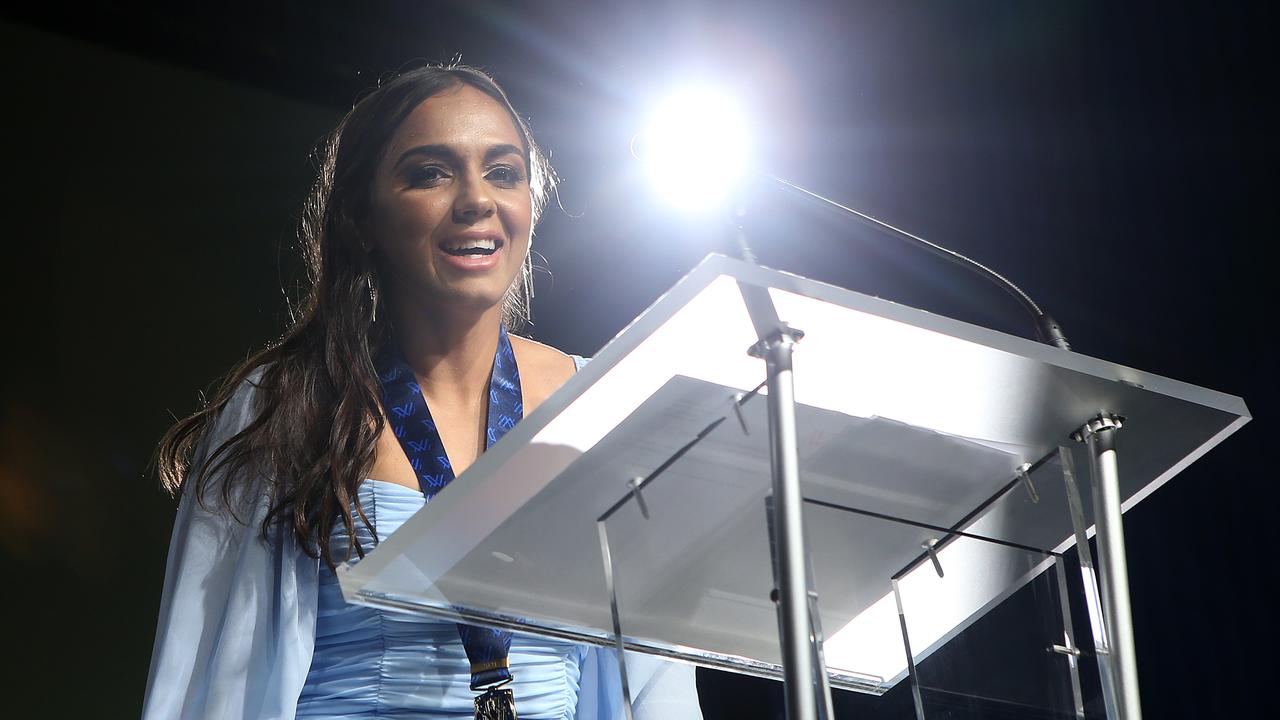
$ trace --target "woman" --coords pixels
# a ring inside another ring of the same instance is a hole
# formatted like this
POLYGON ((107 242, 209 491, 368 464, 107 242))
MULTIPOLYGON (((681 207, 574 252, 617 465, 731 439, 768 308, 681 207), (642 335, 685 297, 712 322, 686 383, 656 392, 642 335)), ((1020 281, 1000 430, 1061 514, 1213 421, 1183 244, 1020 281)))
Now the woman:
MULTIPOLYGON (((344 604, 332 573, 337 562, 357 562, 517 420, 539 404, 573 373, 581 360, 505 332, 528 308, 531 231, 553 182, 548 164, 501 89, 478 70, 456 65, 404 72, 360 101, 332 134, 300 228, 311 285, 298 320, 283 339, 237 368, 209 406, 171 428, 158 450, 162 482, 180 495, 144 711, 148 718, 472 717, 475 695, 509 680, 521 718, 621 718, 618 672, 608 651, 489 631, 344 604)), ((699 718, 692 668, 629 656, 630 678, 640 717, 699 718)))

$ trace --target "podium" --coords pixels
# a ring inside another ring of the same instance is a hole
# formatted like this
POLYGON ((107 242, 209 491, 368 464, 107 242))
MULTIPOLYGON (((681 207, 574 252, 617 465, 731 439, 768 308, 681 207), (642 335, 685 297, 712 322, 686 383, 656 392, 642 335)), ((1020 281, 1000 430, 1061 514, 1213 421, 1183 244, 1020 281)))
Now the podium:
POLYGON ((1136 675, 1120 515, 1251 419, 1242 399, 713 254, 604 347, 590 363, 362 561, 338 568, 347 601, 657 655, 719 669, 788 679, 788 697, 835 687, 879 695, 908 681, 917 717, 964 717, 951 711, 975 702, 1022 710, 1018 717, 1138 717, 1136 675), (761 339, 743 298, 767 296, 785 325, 803 332, 793 355, 794 443, 807 553, 803 557, 803 618, 814 684, 803 688, 786 670, 796 660, 779 641, 780 560, 771 438, 777 440, 764 362, 749 352, 761 339), (1096 557, 1085 539, 1098 532, 1096 557), (1088 706, 1095 685, 1101 707, 1088 706))

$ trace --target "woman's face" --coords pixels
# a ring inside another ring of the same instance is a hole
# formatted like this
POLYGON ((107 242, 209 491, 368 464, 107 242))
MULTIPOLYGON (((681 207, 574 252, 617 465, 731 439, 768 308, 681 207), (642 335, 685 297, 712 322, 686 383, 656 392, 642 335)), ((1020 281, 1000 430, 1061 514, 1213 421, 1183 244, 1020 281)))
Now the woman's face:
POLYGON ((416 107, 395 132, 378 167, 374 183, 371 215, 366 229, 381 262, 383 281, 392 293, 404 301, 479 312, 499 307, 529 251, 532 227, 532 201, 522 136, 503 105, 478 89, 464 84, 429 98, 416 107))

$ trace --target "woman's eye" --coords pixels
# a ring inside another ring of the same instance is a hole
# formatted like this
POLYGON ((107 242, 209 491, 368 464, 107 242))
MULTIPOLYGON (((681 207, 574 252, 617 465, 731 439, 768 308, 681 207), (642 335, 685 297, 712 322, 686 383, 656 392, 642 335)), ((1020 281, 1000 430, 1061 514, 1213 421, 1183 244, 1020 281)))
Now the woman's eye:
POLYGON ((513 186, 521 181, 523 177, 519 170, 511 166, 506 165, 493 167, 486 176, 490 181, 503 186, 513 186))
POLYGON ((433 185, 448 176, 440 166, 429 165, 415 168, 410 171, 408 179, 410 185, 416 187, 433 185))

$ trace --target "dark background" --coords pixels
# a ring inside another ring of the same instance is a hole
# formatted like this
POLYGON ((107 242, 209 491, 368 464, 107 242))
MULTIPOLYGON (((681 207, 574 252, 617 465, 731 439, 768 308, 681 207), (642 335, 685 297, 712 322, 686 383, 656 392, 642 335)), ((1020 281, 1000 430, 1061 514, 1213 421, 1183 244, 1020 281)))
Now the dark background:
MULTIPOLYGON (((539 2, 272 3, 249 8, 176 4, 151 11, 116 1, 83 8, 55 2, 0 14, 6 361, 0 408, 0 555, 5 571, 6 717, 132 717, 141 706, 173 509, 147 467, 154 444, 169 422, 197 407, 197 391, 286 327, 285 298, 299 282, 290 241, 312 171, 308 153, 365 87, 410 61, 462 59, 492 71, 527 116, 564 179, 561 210, 550 210, 534 241, 551 272, 540 274, 532 336, 571 352, 592 354, 718 243, 716 224, 666 212, 635 171, 627 146, 649 101, 689 77, 719 79, 743 94, 762 142, 759 159, 771 170, 991 264, 1013 278, 1059 319, 1079 352, 1245 397, 1257 419, 1126 515, 1143 700, 1148 717, 1274 717, 1276 559, 1269 520, 1278 497, 1270 458, 1276 393, 1273 320, 1276 134, 1273 10, 1260 3, 960 2, 813 4, 687 1, 615 5, 543 0, 539 2)), ((1010 299, 978 278, 795 202, 774 197, 757 205, 756 244, 762 263, 1004 331, 1026 335, 1029 323, 1010 299)), ((706 672, 699 677, 708 717, 774 717, 778 684, 706 672)), ((893 716, 888 704, 842 695, 841 715, 893 716)))

